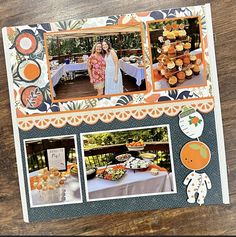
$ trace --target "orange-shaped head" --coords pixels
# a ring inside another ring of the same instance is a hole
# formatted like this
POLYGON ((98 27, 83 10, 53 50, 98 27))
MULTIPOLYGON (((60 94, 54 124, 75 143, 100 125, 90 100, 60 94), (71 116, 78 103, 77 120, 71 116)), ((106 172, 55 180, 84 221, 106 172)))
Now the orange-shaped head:
POLYGON ((206 167, 210 161, 211 157, 210 149, 209 149, 207 145, 201 142, 197 141, 192 141, 187 143, 183 146, 183 147, 181 151, 180 156, 181 161, 185 167, 191 170, 200 170, 206 167))

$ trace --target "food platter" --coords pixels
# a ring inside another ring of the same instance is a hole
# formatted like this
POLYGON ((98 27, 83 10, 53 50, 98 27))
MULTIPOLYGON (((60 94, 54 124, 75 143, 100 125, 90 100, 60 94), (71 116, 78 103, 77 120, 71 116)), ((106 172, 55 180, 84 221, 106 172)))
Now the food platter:
POLYGON ((141 153, 139 156, 144 159, 147 160, 154 160, 152 159, 156 158, 156 154, 150 153, 141 153))
POLYGON ((144 146, 126 146, 129 151, 139 151, 144 149, 144 146))
POLYGON ((88 180, 93 178, 96 177, 96 172, 97 168, 89 168, 91 169, 87 169, 86 172, 87 178, 88 180))
POLYGON ((77 164, 73 164, 72 166, 71 164, 70 170, 70 174, 74 176, 78 176, 78 168, 77 164))
POLYGON ((127 142, 126 146, 129 151, 139 151, 144 149, 145 145, 146 144, 142 141, 134 142, 135 141, 128 143, 127 142))
POLYGON ((138 158, 133 157, 129 158, 125 163, 124 161, 124 167, 128 169, 139 170, 148 168, 151 163, 151 161, 145 160, 138 158))
POLYGON ((115 157, 116 160, 120 162, 123 162, 127 160, 131 157, 131 154, 125 153, 126 154, 121 154, 115 157))
POLYGON ((126 171, 125 167, 121 166, 115 166, 113 167, 108 167, 103 170, 97 174, 97 177, 103 179, 112 181, 116 181, 123 177, 125 175, 126 171))

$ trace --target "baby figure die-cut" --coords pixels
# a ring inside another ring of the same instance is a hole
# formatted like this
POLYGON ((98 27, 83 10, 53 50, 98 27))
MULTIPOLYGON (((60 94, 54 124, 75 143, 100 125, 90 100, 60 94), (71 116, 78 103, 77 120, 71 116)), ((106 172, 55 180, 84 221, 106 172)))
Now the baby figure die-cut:
POLYGON ((195 199, 197 194, 197 203, 200 205, 204 204, 204 200, 206 197, 208 189, 211 189, 211 183, 210 179, 206 173, 197 173, 196 171, 202 170, 207 166, 211 159, 211 155, 209 147, 198 139, 202 134, 204 127, 204 122, 203 118, 200 113, 191 108, 184 107, 182 111, 179 115, 179 125, 183 133, 192 139, 197 139, 197 140, 186 143, 183 147, 180 153, 180 157, 181 161, 186 168, 193 171, 184 179, 184 185, 187 185, 187 193, 188 199, 186 200, 190 203, 195 203, 195 199))

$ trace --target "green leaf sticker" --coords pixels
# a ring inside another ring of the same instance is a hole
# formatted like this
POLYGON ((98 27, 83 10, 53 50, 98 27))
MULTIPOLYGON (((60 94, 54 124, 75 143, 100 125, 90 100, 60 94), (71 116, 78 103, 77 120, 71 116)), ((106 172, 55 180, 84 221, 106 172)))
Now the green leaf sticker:
POLYGON ((201 147, 200 150, 200 154, 202 157, 203 158, 207 158, 207 150, 203 147, 201 147))
POLYGON ((195 150, 197 150, 201 149, 201 146, 197 144, 192 144, 188 145, 191 146, 189 147, 195 150))

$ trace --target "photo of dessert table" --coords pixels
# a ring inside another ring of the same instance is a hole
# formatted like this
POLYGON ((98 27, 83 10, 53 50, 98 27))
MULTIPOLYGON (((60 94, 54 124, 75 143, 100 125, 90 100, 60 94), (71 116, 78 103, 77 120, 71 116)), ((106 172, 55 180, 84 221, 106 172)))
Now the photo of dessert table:
MULTIPOLYGON (((44 190, 42 189, 38 190, 37 188, 33 188, 33 182, 31 185, 31 189, 30 193, 31 197, 32 205, 33 206, 57 203, 77 203, 82 202, 80 186, 80 181, 77 174, 73 175, 67 172, 64 179, 63 185, 61 185, 57 188, 52 190, 44 190)), ((39 170, 29 173, 30 184, 32 180, 39 176, 39 170)))

